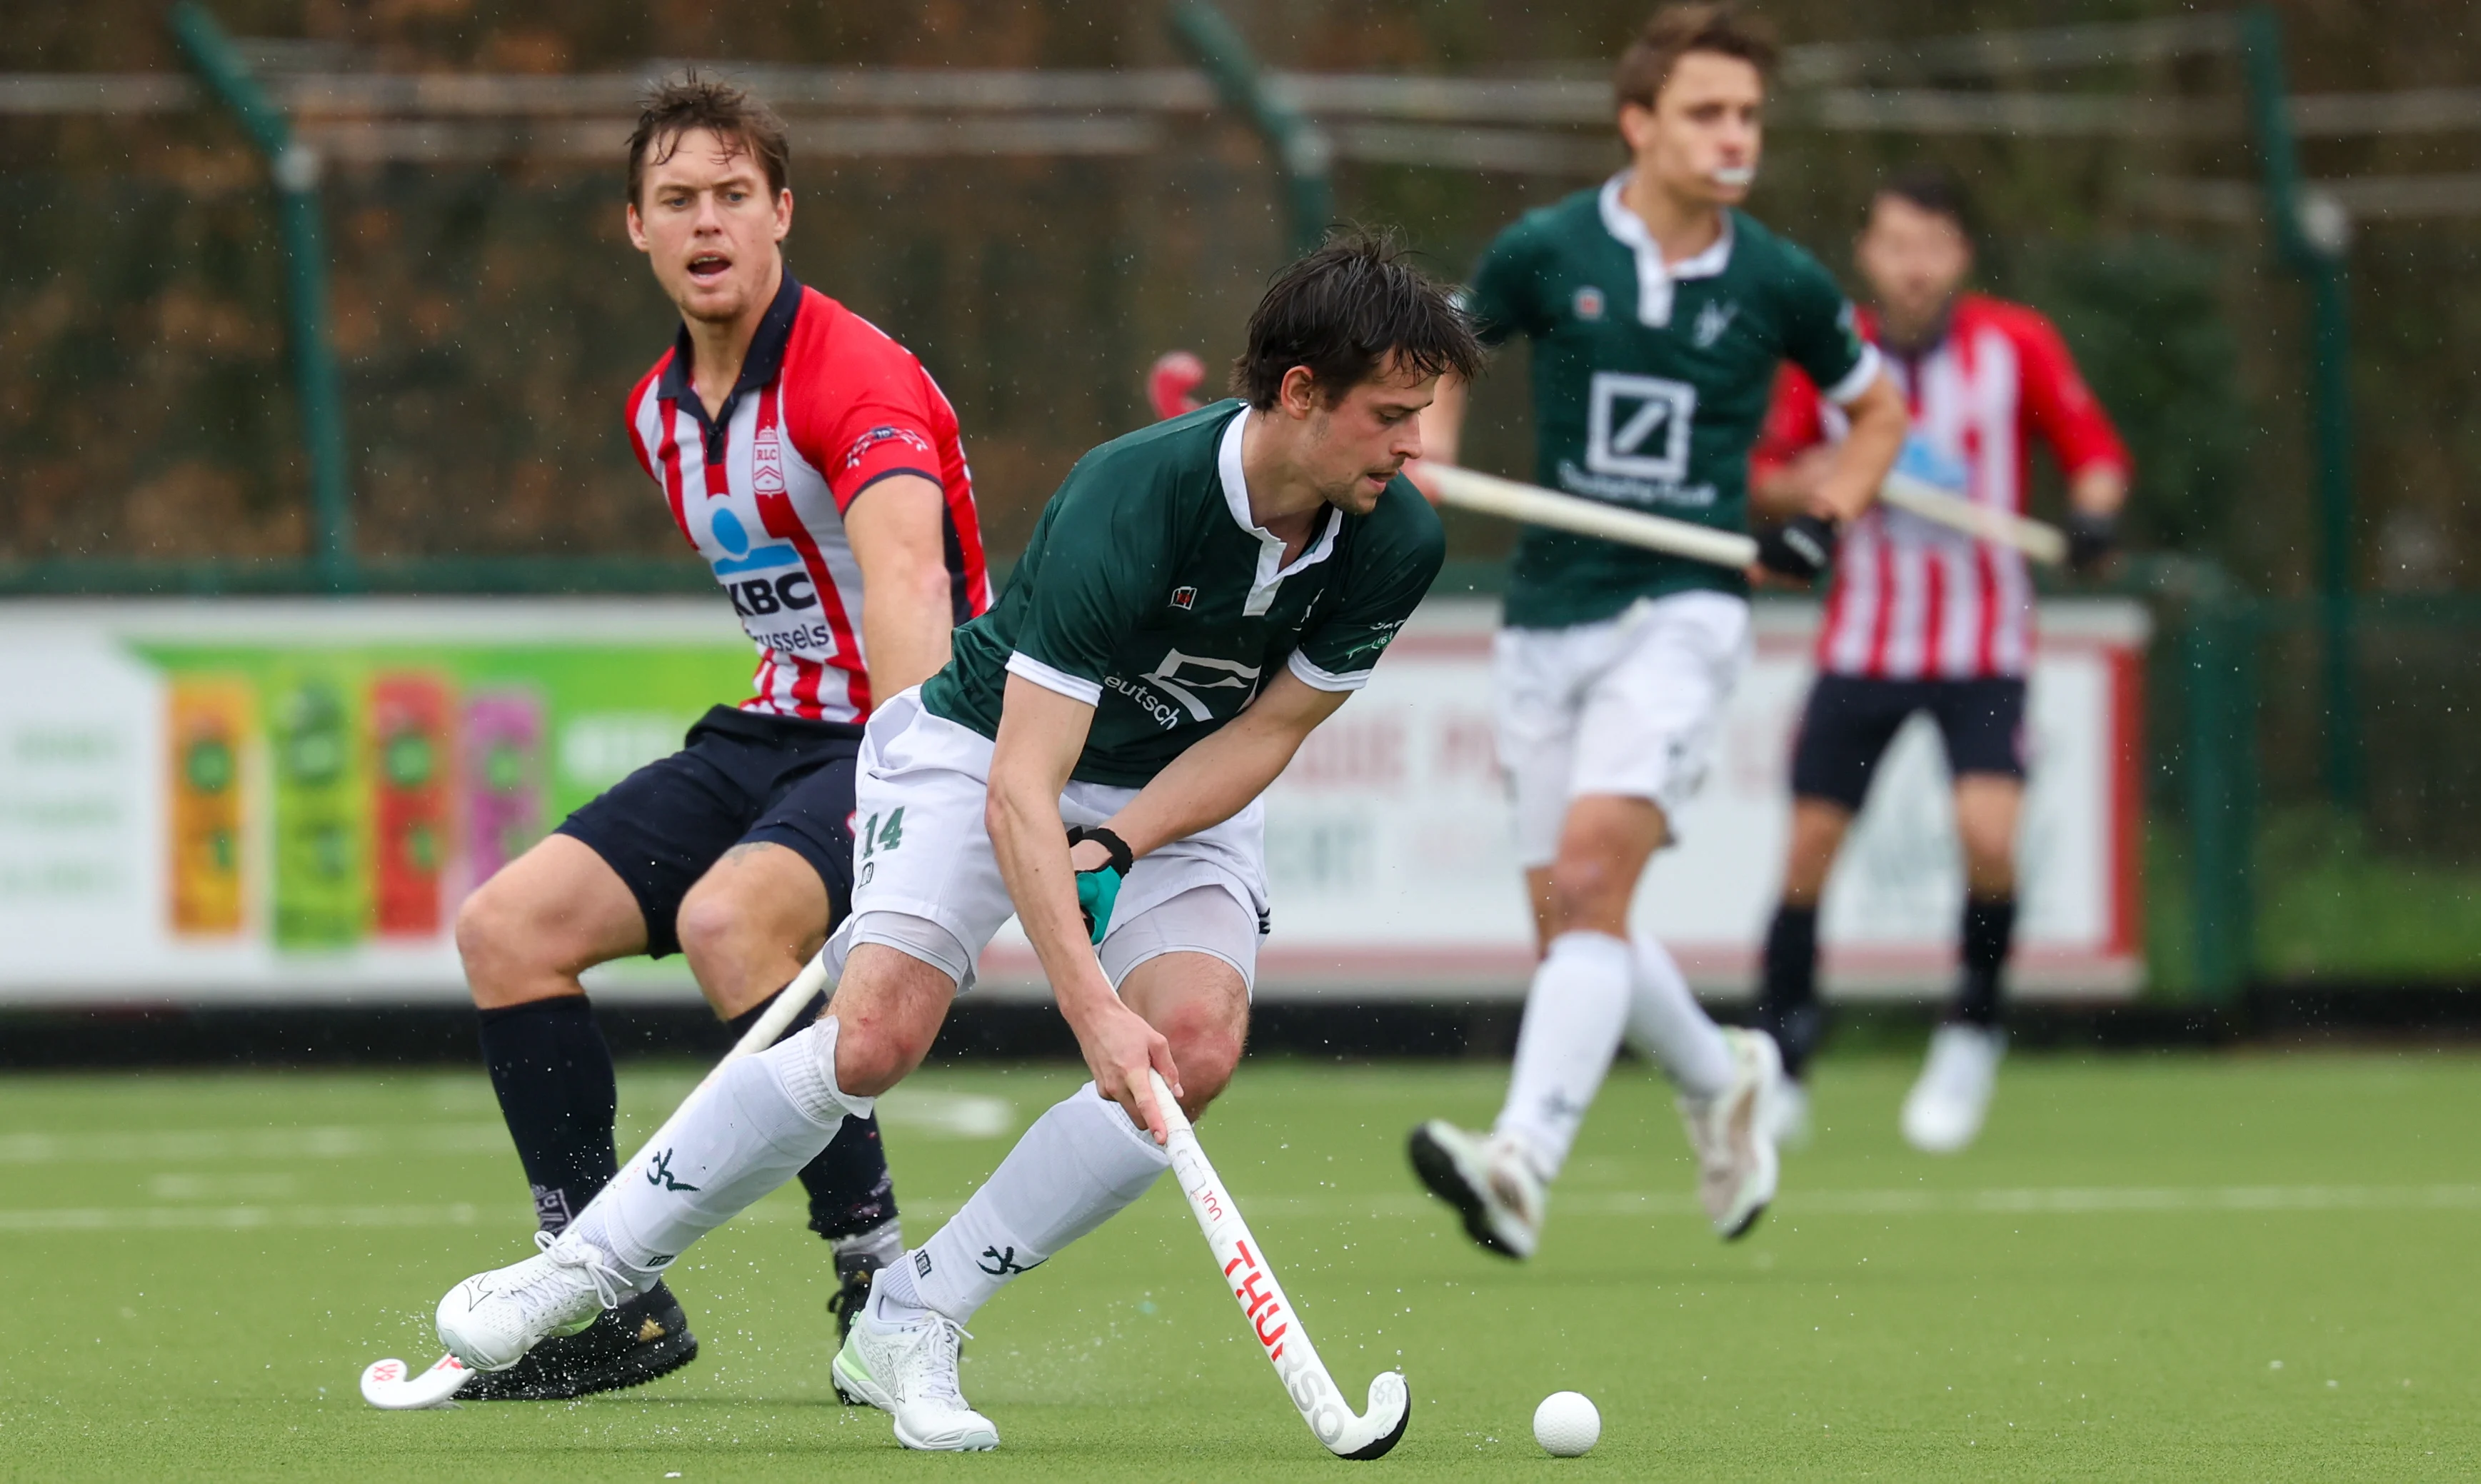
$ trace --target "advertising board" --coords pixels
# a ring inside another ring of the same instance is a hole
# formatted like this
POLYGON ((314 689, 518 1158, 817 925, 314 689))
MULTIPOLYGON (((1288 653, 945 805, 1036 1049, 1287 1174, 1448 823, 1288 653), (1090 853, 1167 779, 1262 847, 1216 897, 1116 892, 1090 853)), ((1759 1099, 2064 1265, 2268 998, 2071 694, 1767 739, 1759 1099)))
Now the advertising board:
MULTIPOLYGON (((669 749, 707 705, 744 696, 752 657, 721 603, 670 600, 28 602, 0 607, 0 1003, 455 1002, 464 997, 450 929, 462 895, 597 792, 669 749)), ((1532 954, 1492 744, 1488 654, 1496 606, 1470 599, 1426 604, 1361 694, 1312 739, 1267 800, 1267 852, 1275 926, 1262 961, 1261 998, 1517 997, 1532 954)), ((2126 604, 2062 603, 2048 609, 2028 723, 2035 774, 2025 817, 2019 984, 2029 994, 2127 995, 2142 980, 2136 873, 2139 610, 2126 604)), ((1684 845, 1658 858, 1636 903, 1638 924, 1670 942, 1701 990, 1743 994, 1773 898, 1788 812, 1782 782, 1807 667, 1811 608, 1762 605, 1755 663, 1736 700, 1704 794, 1681 819, 1684 845)), ((1932 994, 1948 976, 1961 879, 1936 738, 1917 722, 1896 743, 1829 891, 1823 924, 1830 994, 1932 994)), ((696 993, 673 959, 613 965, 588 979, 598 996, 682 999, 696 993)), ((1030 953, 1011 925, 986 955, 983 994, 1042 995, 1030 953)))

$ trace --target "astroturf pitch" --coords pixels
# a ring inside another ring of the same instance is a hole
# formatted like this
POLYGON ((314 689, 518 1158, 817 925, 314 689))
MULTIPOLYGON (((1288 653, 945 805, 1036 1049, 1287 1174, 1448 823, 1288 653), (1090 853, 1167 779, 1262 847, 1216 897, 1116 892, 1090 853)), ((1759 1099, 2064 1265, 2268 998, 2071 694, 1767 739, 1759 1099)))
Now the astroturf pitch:
MULTIPOLYGON (((1387 1461, 1364 1466, 1326 1458, 1285 1403, 1170 1184, 995 1301, 975 1322, 964 1380, 1005 1439, 991 1456, 902 1455, 878 1414, 837 1406, 829 1386, 828 1263, 789 1189, 701 1244, 672 1274, 704 1350, 692 1368, 640 1391, 580 1401, 382 1416, 356 1397, 359 1367, 383 1354, 430 1362, 431 1304, 457 1279, 529 1252, 526 1193, 481 1073, 29 1076, 0 1082, 0 1475, 487 1479, 974 1478, 2467 1478, 2481 1467, 2481 1059, 2411 1053, 2015 1058, 1981 1145, 1948 1160, 1910 1153, 1893 1130, 1911 1063, 1877 1057, 1827 1062, 1816 1083, 1817 1141, 1786 1160, 1782 1200, 1747 1241, 1722 1246, 1690 1206, 1690 1170, 1667 1098, 1641 1065, 1618 1068, 1556 1192, 1543 1256, 1523 1267, 1475 1252, 1404 1169, 1403 1134, 1425 1114, 1484 1121, 1504 1075, 1496 1065, 1250 1063, 1201 1131, 1348 1396, 1400 1364, 1416 1399, 1409 1436, 1387 1461), (1592 1456, 1556 1462, 1530 1440, 1533 1403, 1563 1387, 1591 1394, 1606 1424, 1592 1456)), ((885 1128, 910 1229, 919 1239, 1080 1072, 1045 1065, 930 1072, 885 1102, 885 1128)), ((623 1069, 624 1145, 687 1088, 693 1067, 646 1063, 623 1069)))

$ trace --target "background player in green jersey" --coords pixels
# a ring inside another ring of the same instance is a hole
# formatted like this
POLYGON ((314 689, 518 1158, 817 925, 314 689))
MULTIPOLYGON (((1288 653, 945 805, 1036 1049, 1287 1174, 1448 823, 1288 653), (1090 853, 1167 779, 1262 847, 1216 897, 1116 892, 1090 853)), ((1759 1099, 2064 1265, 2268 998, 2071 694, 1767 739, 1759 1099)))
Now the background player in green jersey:
MULTIPOLYGON (((1704 1014, 1661 944, 1629 934, 1628 910, 1645 863, 1679 835, 1678 811, 1700 787, 1721 712, 1747 660, 1749 574, 1586 537, 1528 527, 1516 550, 1496 662, 1501 760, 1514 792, 1519 847, 1544 954, 1531 984, 1506 1103, 1487 1136, 1432 1120, 1412 1136, 1414 1166, 1486 1249, 1524 1259, 1537 1247, 1548 1192, 1624 1035, 1659 1063, 1679 1087, 1708 1215, 1727 1239, 1744 1233, 1773 1196, 1776 1173, 1769 1103, 1783 1077, 1776 1048, 1763 1033, 1720 1029, 1704 1014)), ((1821 570, 1840 524, 1867 508, 1905 436, 1905 406, 1855 326, 1852 306, 1817 262, 1737 209, 1755 176, 1772 37, 1721 5, 1662 10, 1618 64, 1618 124, 1633 164, 1605 185, 1522 218, 1487 249, 1467 297, 1484 340, 1530 339, 1540 483, 1577 495, 1731 530, 1747 528, 1747 462, 1780 361, 1795 362, 1848 413, 1851 430, 1803 514, 1761 540, 1761 565, 1804 583, 1821 570)), ((1453 461, 1464 403, 1451 384, 1424 419, 1432 458, 1453 461)))
POLYGON ((673 1140, 615 1182, 543 1254, 459 1285, 438 1311, 442 1342, 469 1367, 507 1367, 541 1339, 649 1288, 690 1243, 782 1183, 920 1062, 984 945, 1013 911, 1025 926, 1095 1080, 1043 1114, 947 1227, 881 1273, 834 1367, 839 1391, 892 1412, 898 1440, 914 1448, 988 1449, 998 1432, 963 1400, 956 1376, 961 1325, 1001 1288, 1135 1201, 1168 1164, 1148 1074, 1159 1071, 1192 1118, 1226 1085, 1242 1048, 1255 955, 1267 918, 1259 799, 1310 731, 1359 687, 1436 576, 1445 549, 1440 520, 1399 470, 1421 452, 1419 418, 1442 373, 1473 376, 1482 352, 1452 299, 1378 243, 1359 239, 1324 247, 1287 269, 1253 314, 1231 400, 1112 441, 1083 457, 1049 505, 998 607, 958 630, 948 667, 872 716, 857 792, 855 907, 826 948, 842 976, 825 1018, 769 1052, 733 1063, 675 1124, 673 1140))

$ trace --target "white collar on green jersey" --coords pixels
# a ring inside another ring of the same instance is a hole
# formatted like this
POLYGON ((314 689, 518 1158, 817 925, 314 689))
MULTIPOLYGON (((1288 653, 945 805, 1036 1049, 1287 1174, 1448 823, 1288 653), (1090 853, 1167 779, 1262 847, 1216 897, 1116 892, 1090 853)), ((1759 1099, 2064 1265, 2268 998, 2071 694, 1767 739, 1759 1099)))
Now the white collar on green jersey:
POLYGON ((1646 326, 1662 328, 1670 323, 1675 283, 1681 280, 1718 275, 1727 268, 1736 237, 1731 212, 1723 211, 1723 230, 1714 245, 1675 266, 1666 266, 1642 219, 1625 204, 1621 195, 1632 171, 1624 170, 1607 180, 1599 194, 1600 217, 1607 232, 1634 254, 1638 282, 1638 318, 1646 326))
POLYGON ((1254 583, 1244 604, 1243 616, 1260 616, 1268 612, 1282 580, 1326 559, 1331 554, 1341 528, 1342 510, 1331 506, 1323 531, 1302 555, 1288 565, 1281 565, 1285 541, 1253 522, 1241 461, 1242 430, 1253 410, 1245 406, 1228 423, 1218 448, 1218 472, 1227 506, 1237 525, 1259 540, 1261 547, 1254 583))

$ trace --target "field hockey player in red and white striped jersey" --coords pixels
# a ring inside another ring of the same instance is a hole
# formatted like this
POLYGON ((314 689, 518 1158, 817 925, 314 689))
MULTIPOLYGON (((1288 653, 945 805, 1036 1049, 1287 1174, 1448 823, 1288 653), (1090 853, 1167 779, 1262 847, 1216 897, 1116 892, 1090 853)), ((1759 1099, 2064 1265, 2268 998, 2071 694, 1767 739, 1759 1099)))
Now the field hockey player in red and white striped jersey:
MULTIPOLYGON (((863 725, 877 702, 922 682, 949 660, 952 630, 991 604, 974 497, 953 410, 917 359, 879 329, 789 273, 781 248, 794 216, 785 128, 764 105, 732 86, 694 76, 663 85, 646 99, 628 152, 627 230, 681 316, 675 340, 628 398, 629 440, 689 546, 713 568, 758 654, 750 697, 708 711, 675 752, 627 776, 482 886, 460 910, 457 939, 482 1023, 484 1054, 545 1234, 559 1235, 614 1175, 614 1067, 577 976, 590 966, 636 953, 682 953, 718 1015, 745 1031, 801 969, 850 904, 855 767, 863 725)), ((637 1385, 687 1363, 697 1351, 680 1306, 662 1283, 503 1370, 469 1380, 460 1399, 547 1399, 637 1385)), ((860 1119, 802 1170, 814 1230, 833 1244, 841 1324, 902 1240, 875 1121, 860 1119)))
MULTIPOLYGON (((1928 1152, 1958 1152, 1978 1135, 2003 1050, 2002 981, 2017 920, 2014 848, 2025 772, 2025 680, 2033 646, 2034 595, 2022 553, 1878 504, 1842 533, 1792 768, 1793 822, 1781 904, 1768 933, 1759 1008, 1794 1079, 1801 1078, 1825 1026, 1815 988, 1818 904, 1829 872, 1886 747, 1912 714, 1926 713, 1938 726, 1952 774, 1967 884, 1957 992, 1900 1120, 1907 1139, 1928 1152)), ((2032 445, 2046 445, 2068 480, 2070 565, 2090 573, 2109 558, 2131 470, 2124 445, 2049 320, 2025 306, 1966 291, 1974 250, 1961 191, 1941 172, 1917 168, 1890 178, 1874 195, 1855 257, 1875 301, 1860 317, 1911 407, 1911 431, 1896 469, 1977 503, 2024 514, 2032 445)), ((1805 508, 1842 426, 1838 412, 1796 369, 1786 368, 1752 469, 1758 500, 1786 512, 1805 508)), ((1788 1136, 1805 1133, 1806 1095, 1797 1080, 1785 1102, 1788 1136)))

